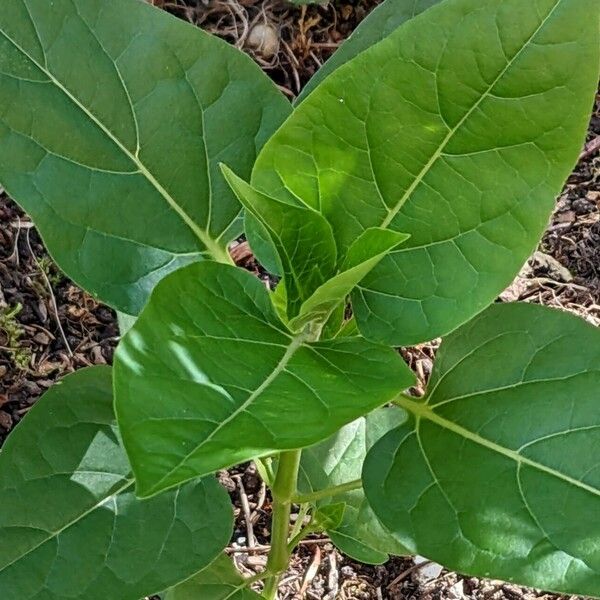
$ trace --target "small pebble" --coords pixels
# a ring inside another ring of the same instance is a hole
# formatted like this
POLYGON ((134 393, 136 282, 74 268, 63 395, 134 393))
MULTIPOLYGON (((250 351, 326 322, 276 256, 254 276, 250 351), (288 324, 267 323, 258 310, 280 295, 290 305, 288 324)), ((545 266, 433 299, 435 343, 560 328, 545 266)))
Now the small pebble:
POLYGON ((267 59, 271 58, 279 51, 279 37, 274 27, 267 23, 258 23, 251 28, 246 42, 249 47, 255 50, 267 59))

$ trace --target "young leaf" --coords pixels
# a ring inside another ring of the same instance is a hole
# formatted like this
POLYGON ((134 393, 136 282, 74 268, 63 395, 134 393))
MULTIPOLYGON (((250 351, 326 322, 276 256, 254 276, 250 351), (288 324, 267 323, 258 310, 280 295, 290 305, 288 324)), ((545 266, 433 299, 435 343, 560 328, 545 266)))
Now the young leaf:
POLYGON ((0 586, 3 600, 61 600, 69 598, 137 600, 186 578, 210 563, 230 540, 233 516, 227 494, 212 477, 194 482, 146 501, 136 500, 128 461, 120 443, 113 413, 111 371, 105 367, 93 367, 67 377, 43 396, 8 438, 0 455, 0 586))
POLYGON ((410 234, 407 244, 381 261, 352 294, 353 308, 360 330, 366 337, 396 345, 418 343, 449 332, 483 309, 509 283, 539 239, 562 185, 580 151, 598 79, 599 52, 598 17, 600 5, 596 0, 445 0, 407 22, 388 37, 339 68, 305 99, 264 147, 253 170, 252 186, 270 196, 304 202, 322 213, 332 225, 340 257, 368 227, 385 227, 410 234))
POLYGON ((244 232, 253 254, 260 264, 270 273, 277 276, 281 276, 282 270, 281 264, 268 232, 262 224, 248 211, 244 211, 244 232))
POLYGON ((145 309, 119 346, 115 358, 116 409, 120 429, 136 477, 138 494, 148 496, 202 474, 265 455, 311 445, 325 438, 345 424, 393 398, 397 391, 409 387, 415 378, 395 351, 357 337, 311 343, 306 333, 292 336, 279 319, 263 283, 246 271, 207 261, 182 268, 159 283, 145 309))
POLYGON ((363 471, 364 490, 376 514, 402 544, 416 552, 463 573, 508 580, 535 587, 576 594, 600 596, 600 454, 600 416, 598 391, 600 387, 600 330, 571 315, 531 304, 495 305, 443 341, 427 396, 423 401, 404 397, 397 402, 411 415, 409 422, 385 436, 368 454, 363 471))
POLYGON ((241 230, 240 206, 219 172, 218 163, 225 160, 243 176, 249 175, 258 150, 292 109, 255 63, 232 46, 138 0, 56 0, 50 3, 16 0, 4 6, 0 14, 0 182, 34 219, 52 256, 71 278, 104 301, 129 314, 137 314, 155 283, 167 273, 211 251, 224 256, 226 244, 241 230))
POLYGON ((321 507, 318 507, 315 511, 313 521, 321 527, 327 530, 334 530, 341 525, 344 515, 346 507, 345 503, 340 502, 338 503, 334 503, 326 504, 321 507))
POLYGON ((215 561, 195 576, 171 589, 165 595, 164 600, 258 600, 262 597, 246 587, 246 583, 244 579, 234 566, 231 559, 225 554, 221 554, 215 561))
POLYGON ((408 235, 380 228, 366 229, 350 248, 339 273, 324 283, 302 304, 298 315, 289 321, 289 327, 294 331, 298 331, 311 321, 325 322, 337 306, 339 306, 362 279, 394 248, 407 240, 408 235))
POLYGON ((304 87, 296 100, 296 105, 303 101, 328 75, 360 53, 386 37, 405 22, 432 6, 436 4, 441 0, 385 0, 369 13, 356 29, 341 45, 329 59, 316 72, 304 87))
MULTIPOLYGON (((320 444, 303 450, 299 483, 302 492, 307 493, 350 482, 360 478, 364 459, 368 451, 384 434, 406 421, 406 413, 401 409, 393 407, 379 409, 344 426, 335 434, 320 444)), ((356 560, 370 564, 381 564, 387 561, 388 553, 397 555, 408 554, 407 550, 385 530, 369 506, 362 489, 356 489, 319 502, 320 507, 328 506, 327 502, 344 502, 346 506, 342 522, 338 525, 328 529, 328 534, 339 549, 356 560)))
POLYGON ((337 252, 331 226, 320 213, 302 204, 281 201, 258 192, 225 165, 221 167, 226 180, 245 208, 262 224, 278 254, 285 285, 287 301, 287 317, 291 318, 297 315, 303 302, 311 296, 317 288, 329 280, 335 271, 337 256, 337 252))

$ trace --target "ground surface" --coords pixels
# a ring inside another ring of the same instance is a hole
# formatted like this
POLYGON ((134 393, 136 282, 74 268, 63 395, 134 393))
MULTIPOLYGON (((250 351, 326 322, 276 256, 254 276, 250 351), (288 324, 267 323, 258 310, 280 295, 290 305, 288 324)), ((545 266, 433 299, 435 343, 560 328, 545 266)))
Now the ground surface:
MULTIPOLYGON (((82 366, 109 363, 119 335, 114 314, 68 281, 52 264, 28 218, 4 194, 0 194, 0 443, 38 398, 56 380, 82 366)), ((286 94, 292 97, 377 2, 364 0, 357 3, 298 8, 272 0, 184 0, 174 1, 154 0, 155 4, 214 33, 250 52, 286 94), (252 29, 257 23, 268 28, 267 45, 256 49, 252 29)), ((511 286, 501 296, 500 300, 537 302, 575 312, 600 327, 600 114, 600 102, 596 103, 586 146, 574 172, 557 201, 556 211, 540 246, 511 286)), ((523 600, 559 597, 502 583, 460 576, 427 566, 416 567, 412 559, 395 558, 381 567, 362 566, 337 553, 326 539, 309 540, 298 549, 282 586, 284 600, 298 598, 364 600, 379 599, 402 600, 441 599, 523 600)), ((265 564, 270 501, 251 464, 221 475, 236 505, 236 528, 230 549, 240 569, 250 575, 265 564)), ((430 372, 435 343, 402 351, 424 382, 430 372)), ((240 264, 252 263, 246 247, 236 248, 240 264)))

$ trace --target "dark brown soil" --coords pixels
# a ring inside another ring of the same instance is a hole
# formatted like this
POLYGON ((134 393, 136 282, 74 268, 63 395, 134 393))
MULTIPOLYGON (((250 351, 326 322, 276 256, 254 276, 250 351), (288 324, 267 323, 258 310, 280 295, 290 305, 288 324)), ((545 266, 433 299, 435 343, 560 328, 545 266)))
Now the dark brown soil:
POLYGON ((81 367, 97 364, 110 364, 118 333, 114 313, 74 285, 60 273, 46 254, 39 237, 31 222, 3 193, 0 197, 0 443, 8 432, 27 412, 35 400, 60 377, 81 367))
MULTIPOLYGON (((118 332, 114 313, 69 282, 50 261, 31 222, 4 194, 0 194, 0 443, 36 400, 53 382, 66 374, 86 365, 111 363, 118 332)), ((154 4, 196 24, 249 52, 288 96, 295 96, 313 73, 378 2, 374 0, 335 3, 322 6, 294 7, 280 0, 153 0, 154 4), (264 24, 275 32, 276 45, 269 50, 252 47, 252 27, 264 24)), ((506 301, 520 300, 561 307, 600 325, 600 143, 600 104, 598 102, 590 125, 587 148, 557 203, 557 208, 539 249, 499 300, 506 301)), ((444 572, 427 577, 428 567, 417 567, 412 558, 394 558, 383 566, 373 567, 357 564, 338 553, 326 538, 309 539, 298 548, 282 586, 282 600, 301 598, 363 600, 479 599, 484 600, 530 600, 536 598, 562 598, 512 585, 444 572)), ((269 534, 270 498, 251 464, 220 474, 236 506, 236 526, 229 551, 242 572, 251 575, 264 568, 269 534)), ((417 393, 421 392, 432 367, 436 343, 401 350, 420 378, 417 393)), ((256 264, 244 243, 231 250, 238 262, 266 280, 266 274, 256 264)))

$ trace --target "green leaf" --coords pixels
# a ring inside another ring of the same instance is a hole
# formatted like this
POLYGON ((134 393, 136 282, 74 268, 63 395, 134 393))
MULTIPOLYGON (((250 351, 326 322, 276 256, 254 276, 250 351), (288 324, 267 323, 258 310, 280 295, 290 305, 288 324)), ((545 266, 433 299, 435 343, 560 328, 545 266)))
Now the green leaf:
MULTIPOLYGON (((317 445, 303 450, 299 483, 302 492, 307 493, 339 485, 360 479, 363 463, 368 450, 387 432, 403 423, 406 419, 406 413, 401 409, 393 407, 379 409, 344 426, 333 436, 317 445)), ((322 501, 318 505, 321 510, 328 506, 327 502, 342 502, 346 504, 342 522, 338 525, 328 529, 328 534, 339 549, 356 560, 370 564, 382 564, 388 560, 388 553, 397 555, 408 554, 405 548, 386 531, 373 512, 366 499, 362 489, 356 489, 322 501)))
POLYGON ((298 316, 290 320, 289 326, 293 331, 298 331, 311 321, 325 322, 336 307, 340 305, 362 279, 394 248, 398 246, 408 239, 408 235, 389 230, 378 228, 371 228, 363 232, 350 248, 339 273, 321 285, 301 306, 298 316))
POLYGON ((0 455, 0 586, 3 600, 63 600, 67 598, 138 600, 186 578, 210 563, 229 542, 233 518, 228 495, 212 477, 194 482, 146 501, 135 498, 129 463, 120 443, 113 412, 111 372, 106 366, 81 370, 57 384, 39 400, 8 438, 0 455))
POLYGON ((341 525, 346 507, 345 502, 341 502, 337 503, 324 505, 315 510, 314 519, 313 519, 316 524, 326 530, 331 529, 336 529, 341 525))
POLYGON ((254 217, 249 211, 244 211, 244 232, 253 254, 260 264, 272 275, 281 276, 282 268, 279 258, 267 231, 260 221, 254 217))
POLYGON ((415 378, 396 352, 358 337, 311 343, 307 334, 290 335, 278 317, 263 283, 246 271, 207 261, 174 272, 158 285, 144 311, 119 346, 115 358, 116 409, 120 429, 136 477, 138 494, 146 497, 201 474, 283 450, 305 447, 324 439, 345 424, 393 398, 397 391, 411 386, 415 378))
POLYGON ((243 205, 260 223, 266 231, 278 255, 287 295, 287 317, 291 318, 297 315, 303 302, 307 299, 335 273, 337 251, 331 227, 321 214, 305 205, 284 202, 260 193, 230 170, 226 165, 221 165, 225 178, 243 205))
POLYGON ((137 315, 156 282, 173 269, 201 258, 208 250, 224 257, 226 244, 241 230, 240 205, 219 172, 218 163, 225 160, 243 176, 249 175, 258 150, 291 110, 289 104, 253 61, 235 48, 178 19, 137 0, 55 0, 50 3, 13 0, 0 13, 0 182, 33 218, 53 258, 70 277, 99 298, 126 313, 137 315))
POLYGON ((246 582, 227 555, 222 554, 211 564, 192 578, 167 591, 164 600, 259 600, 261 596, 249 589, 245 588, 246 582))
POLYGON ((329 339, 337 337, 343 327, 346 314, 347 304, 346 302, 342 302, 335 307, 325 322, 321 331, 320 339, 329 339))
POLYGON ((117 311, 116 315, 117 317, 117 321, 119 329, 119 332, 123 335, 130 329, 135 322, 137 318, 137 316, 128 315, 128 314, 117 311))
POLYGON ((441 0, 385 0, 369 13, 356 29, 341 45, 329 59, 316 72, 304 87, 296 100, 296 104, 302 102, 328 75, 366 49, 385 38, 402 24, 441 0))
POLYGON ((385 436, 368 454, 363 471, 364 486, 373 510, 399 541, 413 551, 463 573, 515 581, 521 584, 568 593, 600 596, 600 416, 598 391, 600 387, 600 331, 575 316, 534 305, 495 305, 443 341, 427 396, 423 401, 403 397, 398 402, 411 416, 409 422, 385 436))
POLYGON ((562 185, 580 151, 598 81, 599 50, 598 19, 600 4, 595 0, 445 0, 410 20, 381 42, 364 51, 331 74, 297 108, 263 148, 252 173, 252 186, 283 201, 303 202, 322 213, 332 225, 340 258, 366 228, 383 227, 410 234, 408 242, 380 262, 352 294, 353 310, 363 336, 394 345, 414 344, 450 332, 487 306, 512 279, 540 238, 562 185))

